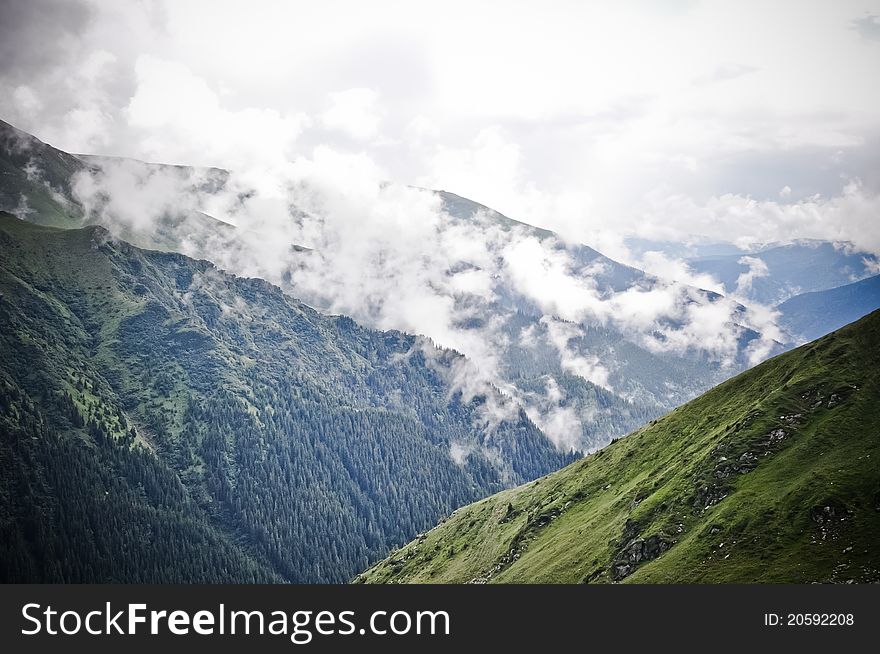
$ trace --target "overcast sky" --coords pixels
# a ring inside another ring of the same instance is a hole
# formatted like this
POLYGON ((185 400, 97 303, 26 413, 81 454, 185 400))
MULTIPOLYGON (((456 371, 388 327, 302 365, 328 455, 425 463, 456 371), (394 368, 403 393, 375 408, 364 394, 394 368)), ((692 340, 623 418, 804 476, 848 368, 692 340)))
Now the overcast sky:
POLYGON ((354 158, 387 180, 455 191, 507 213, 617 254, 622 233, 674 239, 693 233, 745 242, 803 237, 852 239, 867 250, 880 251, 880 3, 875 1, 779 2, 647 2, 419 2, 170 0, 162 1, 0 0, 0 117, 67 151, 124 155, 148 160, 256 170, 330 151, 354 158))

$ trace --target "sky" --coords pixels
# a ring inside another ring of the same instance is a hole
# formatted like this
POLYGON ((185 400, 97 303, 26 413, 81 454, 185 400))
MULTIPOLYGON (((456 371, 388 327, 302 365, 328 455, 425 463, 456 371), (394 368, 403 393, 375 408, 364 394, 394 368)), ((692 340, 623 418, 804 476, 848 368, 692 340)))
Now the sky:
POLYGON ((704 2, 683 0, 603 2, 301 2, 209 0, 90 1, 86 0, 2 0, 0 12, 0 117, 62 149, 164 162, 224 167, 259 176, 261 171, 335 156, 343 178, 353 166, 397 183, 455 191, 523 221, 549 228, 627 260, 622 238, 731 240, 741 244, 808 238, 851 240, 870 252, 880 252, 880 111, 880 1, 704 2))
MULTIPOLYGON (((608 329, 653 355, 701 356, 732 374, 744 359, 754 365, 786 339, 776 323, 778 312, 749 296, 753 280, 769 273, 762 261, 743 252, 742 273, 732 289, 664 251, 631 247, 626 237, 671 241, 677 246, 730 240, 743 248, 804 238, 850 242, 866 254, 864 275, 877 271, 880 237, 880 2, 699 2, 686 0, 601 2, 399 2, 224 0, 0 0, 0 118, 65 151, 232 170, 220 183, 216 172, 150 167, 131 160, 103 161, 101 170, 76 174, 71 187, 81 207, 117 234, 157 235, 169 215, 202 212, 237 226, 234 231, 188 220, 177 249, 235 274, 265 278, 323 311, 350 316, 365 325, 426 336, 426 356, 436 343, 467 355, 453 371, 454 385, 468 397, 500 387, 559 447, 581 449, 598 445, 583 439, 582 426, 595 423, 599 406, 567 396, 554 375, 547 373, 544 389, 516 387, 506 368, 521 349, 536 352, 552 366, 629 400, 648 393, 617 352, 587 338, 592 328, 608 329), (437 195, 423 189, 444 189, 475 200, 518 220, 558 232, 560 239, 541 239, 524 227, 503 230, 487 212, 465 222, 449 214, 437 195), (610 263, 582 263, 575 245, 582 242, 658 277, 639 277, 626 288, 609 289, 610 263), (517 306, 528 306, 531 322, 517 334, 507 322, 517 306), (760 335, 743 349, 745 327, 760 335), (304 256, 289 247, 295 243, 312 249, 304 256), (715 300, 698 288, 723 293, 715 300)), ((510 405, 485 403, 491 419, 504 420, 510 405)))

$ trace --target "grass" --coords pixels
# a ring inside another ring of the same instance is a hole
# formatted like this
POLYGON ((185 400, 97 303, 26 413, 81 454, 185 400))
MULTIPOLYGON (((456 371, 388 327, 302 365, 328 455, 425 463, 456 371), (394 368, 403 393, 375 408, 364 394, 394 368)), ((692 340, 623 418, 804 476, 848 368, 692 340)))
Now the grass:
POLYGON ((813 582, 880 581, 880 396, 876 371, 880 369, 880 311, 852 325, 747 371, 628 436, 558 472, 461 509, 431 531, 397 551, 355 580, 367 583, 567 583, 600 582, 670 583, 813 582))

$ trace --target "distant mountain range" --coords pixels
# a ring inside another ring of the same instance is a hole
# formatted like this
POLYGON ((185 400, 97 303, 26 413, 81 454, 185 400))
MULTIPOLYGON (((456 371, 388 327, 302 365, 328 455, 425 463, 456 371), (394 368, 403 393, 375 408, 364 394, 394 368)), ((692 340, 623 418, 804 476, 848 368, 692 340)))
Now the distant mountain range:
POLYGON ((778 246, 743 255, 724 255, 690 260, 689 265, 698 272, 711 274, 722 282, 728 291, 736 290, 742 275, 754 271, 746 288, 741 289, 741 296, 772 306, 799 294, 823 290, 845 285, 868 276, 871 270, 876 270, 877 260, 862 252, 853 251, 850 246, 820 241, 801 241, 791 244, 778 246), (755 270, 756 261, 759 267, 755 270))
POLYGON ((806 341, 815 339, 880 308, 880 276, 874 276, 854 283, 826 290, 807 293, 793 297, 775 307, 782 314, 778 322, 794 340, 806 341))
POLYGON ((625 244, 632 256, 639 260, 649 252, 659 252, 669 258, 683 260, 694 272, 710 274, 723 285, 727 293, 735 293, 746 302, 751 301, 770 306, 776 305, 796 295, 839 287, 868 277, 880 270, 880 262, 874 254, 857 250, 851 243, 801 239, 788 243, 771 243, 744 249, 730 243, 697 240, 691 244, 635 238, 626 238, 625 244))
POLYGON ((635 256, 640 257, 651 251, 660 252, 669 257, 683 260, 696 272, 710 274, 720 281, 728 292, 737 292, 737 297, 746 302, 753 301, 773 307, 781 314, 777 321, 784 333, 786 343, 800 343, 820 337, 880 308, 880 285, 877 274, 878 260, 875 255, 859 251, 850 244, 803 239, 787 244, 771 244, 747 250, 722 242, 687 245, 641 239, 629 239, 625 242, 635 256))
MULTIPOLYGON (((457 230, 484 247, 485 262, 450 256, 439 261, 443 284, 463 271, 483 275, 489 287, 481 293, 457 292, 440 297, 458 321, 448 326, 489 352, 491 375, 454 350, 435 346, 436 333, 410 334, 390 328, 372 313, 387 297, 352 307, 351 316, 333 315, 333 259, 309 243, 277 242, 275 272, 260 280, 236 258, 265 236, 215 218, 209 208, 220 196, 241 207, 255 191, 233 185, 231 172, 64 153, 0 121, 0 459, 11 473, 0 479, 0 579, 8 581, 179 582, 344 581, 463 504, 552 472, 659 416, 834 320, 820 315, 832 304, 840 318, 870 310, 877 286, 867 284, 780 304, 790 342, 773 342, 752 325, 749 308, 717 293, 664 280, 444 190, 435 192, 442 214, 437 230, 457 230), (524 262, 547 278, 529 286, 515 276, 524 262), (569 298, 603 311, 567 312, 569 298), (320 283, 303 284, 302 270, 309 270, 320 283)), ((788 246, 751 254, 763 263, 741 263, 719 244, 702 261, 729 279, 764 265, 748 286, 774 298, 862 273, 851 253, 829 244, 788 246), (819 253, 806 266, 789 246, 819 253)), ((301 219, 304 209, 290 206, 290 219, 301 219)), ((390 298, 401 278, 386 280, 390 298)))
POLYGON ((880 420, 880 311, 857 322, 809 344, 758 365, 628 436, 556 473, 460 509, 356 579, 368 583, 812 583, 880 582, 880 480, 878 427, 880 420))

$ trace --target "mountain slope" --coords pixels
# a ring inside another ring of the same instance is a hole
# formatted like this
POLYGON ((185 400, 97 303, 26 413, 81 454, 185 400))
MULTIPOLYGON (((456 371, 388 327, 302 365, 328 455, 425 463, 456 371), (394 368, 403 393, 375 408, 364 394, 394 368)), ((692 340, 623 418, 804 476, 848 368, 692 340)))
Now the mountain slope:
POLYGON ((83 208, 75 201, 71 188, 71 180, 75 174, 89 169, 87 164, 74 155, 55 149, 32 136, 0 120, 0 210, 15 214, 24 219, 38 224, 68 228, 81 226, 83 217, 83 208))
POLYGON ((506 231, 518 229, 540 240, 552 242, 554 247, 566 250, 571 257, 574 265, 582 269, 591 267, 602 271, 597 278, 599 287, 607 291, 623 291, 637 283, 649 280, 651 276, 640 270, 613 260, 594 249, 582 244, 567 244, 554 232, 512 219, 482 204, 447 191, 434 191, 441 199, 444 208, 450 215, 465 221, 484 221, 489 226, 497 225, 506 231))
POLYGON ((468 506, 358 577, 357 581, 382 583, 417 582, 579 583, 584 582, 745 582, 880 581, 880 402, 880 311, 855 323, 741 374, 625 438, 556 473, 468 506))
POLYGON ((778 322, 795 340, 812 340, 854 321, 871 312, 880 308, 880 274, 851 284, 823 291, 802 294, 789 299, 776 307, 782 314, 778 322))
MULTIPOLYGON (((736 355, 724 363, 698 347, 666 351, 628 326, 586 317, 579 322, 563 321, 540 305, 540 301, 526 296, 509 279, 500 274, 495 280, 493 303, 468 302, 467 307, 479 329, 485 324, 496 324, 501 332, 497 341, 507 343, 500 355, 502 381, 517 388, 527 399, 560 390, 564 399, 559 405, 528 407, 538 424, 552 433, 555 416, 570 410, 580 421, 579 433, 566 439, 587 452, 606 445, 613 437, 621 436, 749 366, 747 351, 760 334, 735 322, 746 310, 740 305, 723 330, 740 333, 736 355), (571 373, 571 359, 600 362, 608 371, 605 386, 571 373), (563 355, 559 351, 559 334, 566 336, 563 355)), ((565 261, 571 279, 582 281, 595 288, 600 301, 609 301, 619 294, 648 297, 663 295, 669 283, 635 268, 618 263, 586 245, 566 242, 553 232, 516 221, 481 204, 446 191, 437 191, 446 212, 456 221, 478 226, 487 234, 498 228, 507 234, 517 233, 516 239, 537 239, 547 251, 565 261)), ((676 301, 684 307, 709 306, 724 299, 718 294, 680 285, 676 301)), ((679 322, 662 320, 656 325, 657 333, 682 327, 679 322)), ((783 345, 775 344, 773 352, 782 351, 783 345)))
MULTIPOLYGON (((36 224, 71 229, 89 224, 112 223, 114 235, 140 247, 170 251, 181 251, 185 242, 189 251, 203 251, 204 239, 209 235, 229 234, 233 227, 200 211, 180 208, 191 205, 182 198, 180 205, 153 221, 127 221, 103 214, 105 208, 100 201, 89 207, 83 205, 74 187, 85 180, 101 185, 106 168, 125 171, 129 182, 138 187, 147 187, 153 179, 163 179, 157 184, 166 185, 171 179, 190 195, 208 195, 223 187, 229 172, 219 169, 200 169, 184 166, 145 163, 137 160, 87 155, 75 155, 59 150, 0 120, 0 210, 36 224)), ((117 191, 124 196, 130 189, 122 188, 117 191)))
POLYGON ((37 226, 0 213, 0 459, 12 474, 0 480, 0 578, 7 581, 342 581, 458 505, 558 468, 573 459, 560 453, 521 412, 511 411, 509 420, 491 423, 486 406, 505 402, 501 395, 464 398, 451 381, 460 356, 403 333, 366 330, 345 317, 325 317, 261 280, 238 278, 180 255, 140 250, 113 238, 100 226, 69 231, 37 226))
POLYGON ((740 276, 749 272, 757 259, 760 270, 740 292, 742 296, 764 304, 775 305, 799 294, 838 287, 867 276, 878 261, 873 255, 838 246, 832 242, 804 240, 787 245, 771 247, 751 253, 716 256, 689 260, 689 265, 697 272, 711 274, 721 281, 729 292, 736 290, 740 276))
MULTIPOLYGON (((448 342, 479 344, 471 354, 488 351, 493 359, 491 383, 511 391, 529 415, 561 449, 593 450, 749 366, 749 346, 760 334, 740 325, 735 314, 723 330, 739 337, 730 341, 736 352, 719 357, 696 348, 666 347, 682 336, 680 320, 695 306, 722 302, 723 297, 683 286, 667 293, 664 281, 612 260, 584 245, 564 242, 553 233, 511 219, 466 198, 440 190, 438 195, 447 214, 439 224, 451 232, 465 232, 491 249, 489 270, 481 258, 439 262, 449 277, 463 271, 487 275, 492 286, 489 297, 459 292, 442 298, 462 320, 424 335, 443 340, 450 328, 461 331, 460 337, 448 342), (507 246, 525 243, 528 257, 548 255, 582 294, 596 293, 596 302, 608 302, 618 293, 628 294, 627 304, 643 293, 678 316, 655 324, 647 332, 609 323, 605 318, 565 321, 518 286, 510 271, 522 265, 522 251, 507 246)), ((333 276, 338 263, 332 253, 310 253, 294 245, 288 253, 278 251, 266 258, 261 235, 245 221, 237 229, 208 215, 210 207, 222 206, 229 210, 252 194, 231 181, 229 171, 146 163, 130 159, 66 154, 4 123, 0 127, 0 160, 7 174, 0 176, 0 206, 31 222, 70 228, 101 223, 119 238, 139 246, 219 261, 226 269, 264 277, 314 307, 335 313, 333 293, 347 286, 333 276), (321 278, 325 283, 300 284, 302 266, 309 269, 306 279, 321 278)), ((409 324, 407 317, 382 318, 380 293, 363 293, 359 305, 345 304, 341 311, 374 328, 409 324)), ((363 266, 387 259, 388 252, 378 251, 363 266)), ((441 278, 425 292, 434 293, 450 280, 441 278)), ((382 280, 387 293, 399 280, 382 280)))

